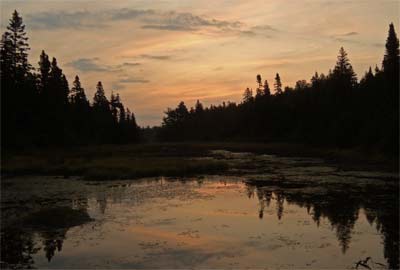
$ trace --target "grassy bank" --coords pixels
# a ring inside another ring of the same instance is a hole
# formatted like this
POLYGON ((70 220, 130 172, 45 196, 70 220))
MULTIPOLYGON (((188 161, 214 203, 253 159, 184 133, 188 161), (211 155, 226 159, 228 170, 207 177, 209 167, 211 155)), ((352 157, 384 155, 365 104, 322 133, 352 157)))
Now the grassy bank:
POLYGON ((288 144, 229 143, 166 143, 164 144, 115 145, 90 146, 69 148, 32 149, 16 152, 3 153, 1 172, 3 176, 22 175, 46 175, 81 176, 87 179, 122 179, 157 176, 185 176, 197 174, 206 174, 221 173, 228 169, 228 163, 223 160, 210 159, 202 158, 210 155, 210 151, 220 149, 236 152, 250 152, 262 154, 273 154, 282 156, 319 157, 347 168, 394 171, 398 170, 397 158, 389 158, 385 156, 363 150, 345 150, 310 147, 302 145, 288 144))
POLYGON ((72 176, 81 176, 88 180, 126 179, 142 177, 163 176, 186 176, 198 174, 222 172, 227 168, 227 164, 221 161, 211 160, 200 160, 181 157, 138 157, 136 158, 119 156, 90 158, 74 157, 53 158, 44 156, 40 157, 34 156, 15 156, 4 162, 2 174, 7 176, 20 175, 61 175, 65 177, 72 176))

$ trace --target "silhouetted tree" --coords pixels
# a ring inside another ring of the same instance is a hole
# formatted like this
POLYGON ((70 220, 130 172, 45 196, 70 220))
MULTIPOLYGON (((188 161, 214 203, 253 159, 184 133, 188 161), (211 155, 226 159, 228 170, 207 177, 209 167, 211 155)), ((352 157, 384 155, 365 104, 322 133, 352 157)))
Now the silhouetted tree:
POLYGON ((44 50, 42 50, 42 52, 40 56, 39 67, 40 74, 39 75, 39 90, 41 94, 45 94, 48 95, 49 78, 50 74, 51 63, 50 63, 48 55, 46 54, 44 50))
POLYGON ((264 81, 263 91, 265 96, 269 96, 271 95, 269 85, 267 80, 264 81))
POLYGON ((309 86, 306 80, 299 80, 296 82, 295 89, 293 89, 297 91, 307 89, 309 86))
POLYGON ((75 144, 83 144, 88 142, 89 140, 91 129, 91 122, 90 115, 91 111, 89 102, 87 99, 84 89, 81 85, 80 78, 76 75, 71 89, 69 98, 70 102, 70 110, 69 114, 71 139, 75 144))
POLYGON ((332 74, 332 79, 333 79, 338 83, 335 85, 339 88, 344 89, 348 89, 355 86, 357 83, 357 78, 355 72, 354 72, 346 53, 343 47, 341 47, 339 51, 339 54, 337 58, 337 61, 332 74))
POLYGON ((106 97, 105 94, 104 88, 103 87, 101 81, 99 81, 96 87, 96 91, 93 100, 93 106, 95 109, 102 110, 108 112, 109 110, 109 102, 106 97))
POLYGON ((28 39, 26 35, 25 29, 25 25, 23 24, 22 17, 21 18, 16 10, 15 10, 10 21, 8 27, 7 25, 7 30, 4 34, 7 40, 11 41, 9 44, 12 50, 11 54, 13 59, 12 64, 13 71, 17 77, 21 78, 25 76, 30 71, 31 67, 28 61, 28 52, 30 49, 28 43, 27 44, 28 39))
MULTIPOLYGON (((382 65, 382 68, 384 72, 387 76, 390 81, 394 82, 398 82, 399 80, 399 67, 400 63, 399 56, 399 40, 397 37, 394 27, 393 23, 392 22, 389 26, 388 36, 386 42, 386 46, 385 44, 386 49, 382 65)), ((398 89, 398 83, 397 85, 397 91, 398 89)))
POLYGON ((73 87, 71 89, 69 99, 70 97, 70 103, 73 104, 78 104, 84 106, 89 106, 89 102, 88 101, 85 93, 84 88, 82 88, 80 80, 77 74, 73 83, 73 87))
POLYGON ((257 82, 258 86, 256 90, 256 98, 258 99, 263 96, 263 90, 262 79, 260 74, 259 73, 256 77, 257 82))
POLYGON ((5 32, 2 36, 0 52, 1 84, 1 91, 2 143, 3 146, 16 145, 24 143, 32 143, 32 138, 28 135, 34 135, 35 121, 37 112, 35 106, 37 99, 37 92, 35 83, 36 78, 31 72, 31 66, 28 61, 28 51, 30 50, 23 22, 17 11, 14 11, 5 32))
MULTIPOLYGON (((89 137, 94 137, 93 141, 98 143, 107 142, 134 142, 139 138, 137 123, 131 119, 131 124, 127 125, 125 109, 118 94, 112 98, 111 104, 107 101, 101 82, 98 85, 92 108, 87 99, 77 75, 70 93, 67 77, 63 73, 55 58, 50 62, 49 57, 43 49, 40 55, 38 74, 34 74, 28 60, 29 47, 23 22, 17 11, 14 12, 9 24, 1 39, 0 50, 1 104, 2 146, 9 147, 23 147, 35 144, 43 146, 50 145, 84 144, 89 142, 89 137)), ((131 112, 128 117, 132 118, 131 112)))
POLYGON ((197 100, 195 107, 195 112, 199 114, 203 113, 204 109, 202 104, 201 104, 199 100, 197 100))
POLYGON ((279 75, 279 73, 276 73, 275 81, 274 85, 274 89, 276 94, 282 94, 282 86, 281 79, 279 75))
POLYGON ((247 88, 246 88, 243 94, 243 101, 244 103, 251 102, 253 99, 253 94, 251 89, 247 88))

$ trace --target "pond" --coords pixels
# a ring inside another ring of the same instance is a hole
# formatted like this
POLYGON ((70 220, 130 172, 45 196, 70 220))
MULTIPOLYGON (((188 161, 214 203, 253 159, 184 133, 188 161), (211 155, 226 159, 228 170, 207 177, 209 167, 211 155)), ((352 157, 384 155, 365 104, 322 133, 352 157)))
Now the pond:
MULTIPOLYGON (((73 178, 66 179, 57 177, 17 177, 2 180, 2 220, 1 243, 2 267, 19 268, 199 268, 333 268, 348 269, 365 265, 373 269, 395 268, 399 266, 399 234, 398 181, 391 179, 391 175, 377 172, 341 171, 318 160, 308 160, 299 164, 298 160, 288 158, 272 162, 274 170, 261 170, 240 174, 205 176, 185 178, 159 178, 113 181, 85 181, 73 178)), ((267 162, 272 158, 263 156, 261 161, 267 162)))

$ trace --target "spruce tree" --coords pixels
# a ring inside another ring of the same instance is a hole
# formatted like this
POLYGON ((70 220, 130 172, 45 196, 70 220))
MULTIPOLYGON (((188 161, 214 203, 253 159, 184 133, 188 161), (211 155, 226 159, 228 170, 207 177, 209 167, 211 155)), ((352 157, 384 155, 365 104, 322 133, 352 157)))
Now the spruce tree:
POLYGON ((0 48, 1 90, 1 105, 2 129, 4 133, 2 137, 2 145, 13 145, 30 142, 34 136, 34 131, 37 109, 37 97, 36 80, 35 76, 31 71, 31 66, 28 61, 28 51, 30 50, 24 24, 18 12, 14 11, 5 32, 2 36, 0 48))
POLYGON ((339 87, 348 88, 354 87, 357 83, 357 78, 352 66, 349 60, 346 52, 342 46, 339 51, 339 55, 338 55, 336 64, 332 73, 332 78, 337 82, 339 87))
POLYGON ((275 81, 274 85, 274 89, 276 94, 282 94, 282 86, 281 79, 279 73, 276 73, 275 81))
POLYGON ((201 104, 199 100, 197 100, 195 106, 195 112, 198 113, 202 113, 204 110, 202 103, 201 104))
POLYGON ((362 79, 361 78, 360 85, 366 86, 364 85, 369 85, 372 81, 374 78, 374 74, 373 74, 371 66, 370 66, 368 71, 367 71, 362 79))
POLYGON ((8 32, 4 33, 1 40, 0 49, 0 67, 1 81, 4 88, 5 83, 9 83, 14 80, 15 80, 15 58, 14 51, 11 39, 10 40, 10 35, 8 32))
POLYGON ((10 40, 10 45, 12 50, 11 54, 13 58, 12 68, 13 68, 17 75, 21 76, 25 76, 31 70, 31 66, 28 62, 28 51, 30 50, 29 46, 27 42, 28 38, 25 31, 25 26, 22 19, 16 10, 15 10, 10 21, 5 34, 4 35, 5 38, 10 40))
POLYGON ((84 88, 82 88, 80 80, 77 74, 73 83, 73 87, 71 89, 69 98, 71 104, 75 104, 80 105, 89 106, 87 98, 85 93, 84 88))
POLYGON ((386 49, 383 61, 382 66, 383 71, 386 77, 393 82, 396 82, 396 86, 398 87, 399 75, 399 67, 400 63, 399 58, 399 40, 397 37, 394 27, 393 23, 392 22, 389 26, 388 36, 386 42, 386 46, 385 44, 386 49))
POLYGON ((265 80, 264 83, 263 88, 263 92, 264 96, 269 96, 271 95, 269 85, 267 80, 265 80))
POLYGON ((117 123, 118 121, 118 107, 119 105, 117 101, 116 97, 112 91, 110 99, 110 105, 111 113, 113 117, 114 121, 114 123, 117 123))
POLYGON ((112 114, 111 109, 110 103, 106 97, 104 89, 102 83, 99 81, 96 87, 96 91, 93 100, 93 118, 96 132, 95 135, 95 140, 100 143, 112 142, 112 138, 115 133, 115 122, 112 114))
POLYGON ((104 88, 103 87, 101 81, 99 81, 96 87, 96 91, 93 100, 93 107, 97 109, 100 109, 105 111, 109 111, 109 102, 106 97, 105 94, 104 88))
POLYGON ((46 93, 49 84, 49 80, 51 65, 48 55, 46 54, 44 50, 43 49, 40 56, 39 65, 39 71, 40 71, 39 76, 39 80, 38 87, 41 94, 46 93))
POLYGON ((253 99, 253 94, 251 89, 247 88, 246 88, 243 94, 243 103, 247 103, 252 101, 253 99))
POLYGON ((311 81, 311 85, 314 89, 318 88, 320 82, 320 78, 318 72, 314 72, 316 73, 312 76, 311 81))
POLYGON ((119 110, 119 122, 120 124, 124 124, 126 120, 126 115, 124 106, 121 102, 119 110))

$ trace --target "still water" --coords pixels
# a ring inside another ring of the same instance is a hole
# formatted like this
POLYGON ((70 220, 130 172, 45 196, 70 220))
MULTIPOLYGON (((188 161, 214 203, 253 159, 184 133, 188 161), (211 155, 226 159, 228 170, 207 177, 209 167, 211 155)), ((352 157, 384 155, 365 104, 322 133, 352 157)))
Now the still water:
POLYGON ((279 268, 347 269, 354 268, 357 262, 367 259, 367 265, 374 269, 398 268, 399 258, 398 209, 395 185, 362 179, 362 184, 341 185, 337 183, 322 187, 289 185, 280 186, 263 181, 250 181, 248 176, 204 176, 184 179, 167 179, 163 178, 126 181, 97 182, 47 177, 15 178, 2 180, 2 267, 71 268, 279 268), (72 222, 56 217, 54 223, 38 226, 43 218, 47 220, 57 212, 72 211, 85 219, 72 222), (42 209, 53 209, 44 214, 42 209))

